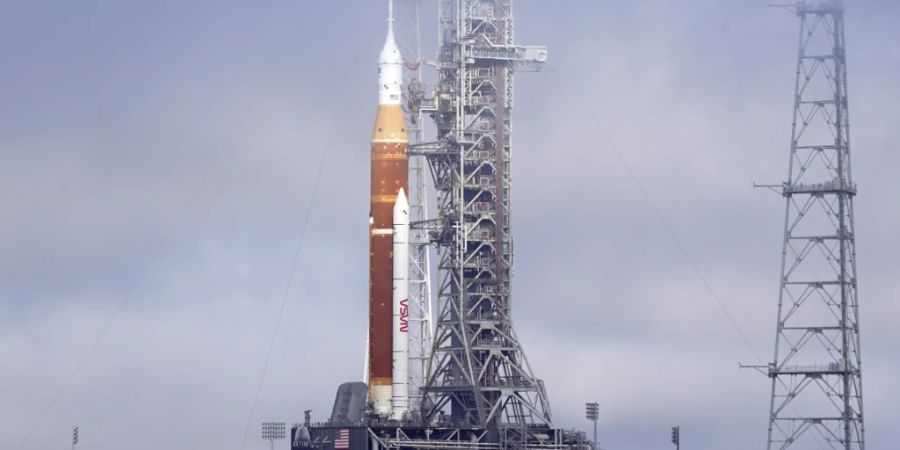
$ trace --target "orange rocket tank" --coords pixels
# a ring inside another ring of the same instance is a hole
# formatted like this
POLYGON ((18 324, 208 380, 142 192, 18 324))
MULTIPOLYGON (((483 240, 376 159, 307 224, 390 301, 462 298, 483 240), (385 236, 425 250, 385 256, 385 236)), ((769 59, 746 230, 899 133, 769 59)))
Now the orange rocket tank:
POLYGON ((393 210, 400 188, 408 193, 408 140, 401 103, 403 61, 393 34, 393 21, 391 17, 386 42, 379 58, 379 104, 371 141, 371 192, 370 215, 369 328, 368 370, 369 398, 377 414, 385 416, 391 412, 392 368, 393 240, 393 210))

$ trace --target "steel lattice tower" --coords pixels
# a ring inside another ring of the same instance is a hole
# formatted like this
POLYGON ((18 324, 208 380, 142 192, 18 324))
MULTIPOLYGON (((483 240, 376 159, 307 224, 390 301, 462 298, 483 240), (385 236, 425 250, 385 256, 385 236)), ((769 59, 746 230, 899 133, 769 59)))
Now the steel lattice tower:
POLYGON ((546 48, 514 46, 512 0, 440 0, 439 84, 430 105, 424 105, 436 122, 437 142, 415 146, 413 150, 427 156, 434 181, 437 198, 438 219, 432 223, 431 236, 438 249, 438 312, 429 378, 423 391, 422 413, 425 420, 437 420, 448 409, 451 423, 462 426, 510 428, 536 424, 549 425, 552 419, 543 384, 533 374, 512 326, 510 282, 513 248, 510 226, 511 200, 510 168, 514 69, 537 70, 546 59, 546 48))
POLYGON ((843 7, 838 1, 802 3, 791 8, 801 19, 793 127, 788 178, 781 188, 786 204, 781 283, 774 362, 769 365, 768 374, 772 381, 768 449, 795 449, 824 448, 865 449, 864 436, 853 201, 857 191, 851 173, 847 84, 843 7))

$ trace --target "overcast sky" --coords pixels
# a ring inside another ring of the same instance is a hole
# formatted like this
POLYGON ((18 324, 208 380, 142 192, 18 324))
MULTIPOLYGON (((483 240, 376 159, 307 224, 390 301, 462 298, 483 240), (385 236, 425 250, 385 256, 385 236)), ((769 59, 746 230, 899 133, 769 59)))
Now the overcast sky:
MULTIPOLYGON (((337 384, 362 377, 366 326, 369 138, 376 105, 375 61, 384 36, 385 1, 76 1, 2 1, 0 22, 0 449, 15 449, 38 423, 23 449, 65 448, 72 424, 80 425, 82 449, 239 449, 325 146, 329 152, 246 449, 267 449, 255 430, 261 420, 301 421, 304 408, 322 420, 329 413, 337 384)), ((769 379, 737 365, 772 359, 784 200, 769 191, 752 190, 752 181, 781 183, 787 171, 798 19, 760 0, 517 1, 517 40, 551 47, 547 72, 518 76, 514 142, 515 324, 536 375, 546 380, 556 426, 585 428, 583 402, 599 401, 601 443, 610 450, 667 449, 669 426, 681 425, 684 449, 761 449, 766 442, 769 379), (587 113, 591 109, 751 344, 745 346, 587 113)), ((899 153, 900 3, 889 0, 851 0, 846 13, 854 167, 860 193, 856 203, 868 446, 894 449, 900 442, 900 328, 899 153)), ((433 0, 428 0, 422 29, 430 49, 436 33, 433 0)))

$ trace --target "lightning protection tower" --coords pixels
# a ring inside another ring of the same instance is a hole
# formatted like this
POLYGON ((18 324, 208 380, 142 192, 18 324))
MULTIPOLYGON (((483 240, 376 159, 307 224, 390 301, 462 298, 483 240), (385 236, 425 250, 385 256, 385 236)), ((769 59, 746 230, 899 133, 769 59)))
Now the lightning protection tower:
POLYGON ((533 375, 512 325, 510 282, 513 248, 510 226, 511 200, 510 171, 514 70, 538 70, 547 57, 547 48, 516 46, 514 40, 512 0, 440 0, 439 83, 431 104, 426 106, 436 123, 437 142, 415 146, 413 150, 427 156, 437 193, 437 217, 430 234, 438 249, 438 312, 429 378, 423 391, 422 414, 427 421, 445 418, 456 426, 502 429, 501 439, 524 440, 528 425, 550 426, 551 415, 543 383, 533 375))
POLYGON ((774 360, 767 369, 772 383, 768 443, 768 449, 819 449, 823 440, 826 448, 865 449, 864 436, 853 201, 857 191, 851 172, 846 62, 843 7, 838 0, 812 3, 802 2, 791 8, 800 18, 799 51, 788 179, 780 189, 787 202, 782 258, 782 270, 774 360))

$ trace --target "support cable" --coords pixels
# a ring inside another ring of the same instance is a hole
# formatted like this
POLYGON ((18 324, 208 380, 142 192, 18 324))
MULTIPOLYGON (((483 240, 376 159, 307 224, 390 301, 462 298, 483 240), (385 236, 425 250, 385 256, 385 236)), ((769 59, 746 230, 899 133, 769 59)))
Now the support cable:
POLYGON ((260 395, 262 391, 273 351, 278 335, 284 312, 301 254, 303 244, 318 191, 319 186, 333 136, 335 118, 333 116, 329 129, 325 144, 315 178, 312 191, 300 232, 298 241, 287 282, 281 302, 260 377, 250 411, 240 449, 244 449, 249 435, 260 395))
POLYGON ((142 284, 148 272, 155 264, 177 230, 190 209, 207 183, 213 168, 218 166, 219 161, 215 161, 211 169, 205 174, 179 212, 174 221, 162 239, 158 244, 136 279, 117 306, 114 312, 101 329, 79 361, 75 368, 69 375, 63 385, 55 394, 48 405, 43 409, 38 418, 27 434, 20 442, 15 449, 21 450, 42 423, 49 411, 53 409, 58 401, 71 385, 84 366, 87 361, 105 337, 112 326, 125 308, 131 301, 135 293, 142 284))
POLYGON ((647 191, 642 183, 598 119, 590 107, 582 102, 592 121, 602 134, 608 145, 630 177, 648 204, 667 233, 679 249, 690 266, 702 283, 710 296, 715 302, 728 321, 740 337, 744 344, 755 357, 760 365, 764 364, 763 360, 726 306, 717 294, 704 274, 670 224, 647 191))
MULTIPOLYGON (((741 328, 715 291, 668 221, 662 213, 637 176, 596 116, 593 110, 588 105, 583 105, 588 112, 590 117, 603 136, 609 147, 614 153, 653 211, 671 238, 675 243, 695 273, 701 280, 705 288, 740 337, 744 344, 756 358, 760 365, 765 365, 760 355, 753 346, 741 328)), ((820 449, 824 449, 817 436, 813 435, 816 439, 816 444, 820 449)), ((796 408, 792 406, 792 410, 796 411, 796 408)))

